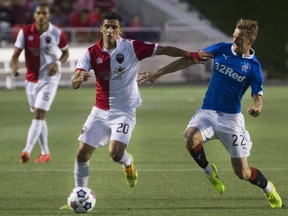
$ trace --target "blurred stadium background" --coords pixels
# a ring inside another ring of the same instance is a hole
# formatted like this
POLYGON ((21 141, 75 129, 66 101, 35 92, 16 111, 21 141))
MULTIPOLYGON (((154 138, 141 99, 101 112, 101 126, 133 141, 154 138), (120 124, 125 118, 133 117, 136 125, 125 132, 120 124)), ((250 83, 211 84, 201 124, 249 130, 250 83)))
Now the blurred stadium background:
MULTIPOLYGON (((99 38, 99 15, 108 10, 116 10, 124 17, 124 36, 158 42, 164 45, 173 45, 188 49, 195 50, 219 41, 230 41, 237 19, 241 17, 259 20, 260 31, 254 47, 257 55, 262 63, 267 84, 284 83, 282 86, 267 86, 265 92, 265 111, 256 121, 245 113, 247 127, 254 141, 253 153, 249 160, 253 166, 259 167, 275 184, 286 205, 288 200, 287 187, 287 118, 288 100, 287 89, 288 77, 286 44, 288 43, 287 24, 288 17, 286 1, 279 0, 157 0, 47 0, 51 5, 53 16, 52 22, 60 26, 67 33, 70 43, 70 57, 68 62, 63 65, 63 74, 61 86, 69 86, 79 54, 99 38), (92 23, 79 23, 79 14, 86 16, 92 23), (142 22, 133 25, 128 23, 131 19, 142 22)), ((141 94, 144 102, 137 112, 137 125, 129 147, 137 159, 137 168, 142 177, 135 189, 128 188, 118 164, 111 163, 106 147, 99 149, 99 154, 91 159, 91 186, 97 194, 97 206, 91 215, 172 216, 203 216, 210 215, 233 216, 253 215, 270 216, 287 215, 287 209, 270 209, 258 188, 249 186, 234 175, 227 154, 217 141, 209 143, 206 150, 210 160, 217 163, 228 191, 220 195, 211 190, 204 175, 195 163, 191 163, 191 159, 185 148, 181 134, 190 117, 201 104, 205 90, 205 86, 186 85, 164 86, 151 88, 142 87, 141 94)), ((12 54, 15 37, 21 25, 31 23, 31 15, 37 1, 13 0, 0 0, 0 111, 1 115, 0 158, 0 215, 7 216, 25 215, 29 216, 76 215, 71 211, 62 211, 58 208, 65 203, 66 198, 74 183, 73 170, 76 150, 78 146, 77 137, 82 124, 90 110, 95 96, 95 88, 82 88, 78 91, 73 91, 68 88, 59 89, 49 118, 49 141, 54 160, 46 164, 19 164, 19 157, 31 118, 28 109, 25 93, 22 89, 25 71, 23 54, 21 57, 22 65, 20 77, 15 79, 10 76, 9 62, 12 54), (5 90, 16 88, 12 91, 5 90)), ((208 70, 211 64, 190 67, 186 70, 161 78, 158 83, 165 84, 206 83, 210 75, 208 70)), ((162 56, 144 60, 141 65, 141 71, 159 68, 174 59, 162 56)), ((250 106, 251 98, 248 92, 243 99, 243 110, 250 106)), ((33 159, 39 151, 38 144, 32 155, 33 159)), ((90 84, 94 85, 93 78, 90 84)))
MULTIPOLYGON (((107 11, 118 11, 124 19, 124 32, 123 37, 148 41, 157 42, 163 45, 173 45, 189 50, 197 50, 212 43, 223 41, 231 41, 231 36, 234 30, 236 21, 240 18, 248 18, 258 20, 260 29, 257 41, 253 46, 259 59, 262 63, 264 75, 267 82, 273 83, 286 82, 288 78, 288 41, 286 24, 288 17, 284 0, 275 1, 269 0, 264 1, 256 0, 223 0, 219 1, 213 0, 124 0, 43 0, 51 5, 52 15, 51 22, 63 28, 69 38, 70 46, 70 58, 63 66, 63 74, 61 86, 70 85, 70 79, 74 72, 74 67, 80 53, 102 36, 98 29, 101 14, 107 11)), ((0 88, 6 88, 10 89, 24 85, 24 76, 25 70, 23 53, 20 59, 22 63, 21 76, 15 79, 10 74, 9 62, 12 54, 14 41, 21 26, 33 22, 33 10, 40 1, 30 0, 0 0, 0 88)), ((177 73, 159 79, 159 83, 172 83, 205 82, 209 81, 211 64, 194 66, 177 73)), ((168 57, 156 57, 142 61, 141 71, 156 69, 174 60, 168 57)))

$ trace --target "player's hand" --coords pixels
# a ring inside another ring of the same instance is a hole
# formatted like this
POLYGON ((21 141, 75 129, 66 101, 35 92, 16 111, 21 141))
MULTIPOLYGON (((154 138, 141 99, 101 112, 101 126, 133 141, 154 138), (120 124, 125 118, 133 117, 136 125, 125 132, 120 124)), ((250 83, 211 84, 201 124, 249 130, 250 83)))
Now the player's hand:
POLYGON ((206 62, 213 59, 214 58, 212 53, 205 51, 200 51, 196 52, 191 52, 190 51, 189 56, 188 58, 194 61, 199 64, 205 64, 205 62, 206 62))
POLYGON ((89 73, 90 72, 84 71, 80 71, 78 72, 80 73, 76 74, 76 79, 77 77, 80 82, 87 81, 89 81, 87 80, 91 77, 89 73))
POLYGON ((19 70, 18 66, 16 65, 12 65, 12 75, 16 77, 18 77, 20 74, 18 70, 19 70))
POLYGON ((90 77, 89 73, 86 71, 80 70, 76 70, 75 73, 74 78, 72 80, 72 87, 75 89, 81 88, 80 87, 83 81, 88 81, 88 80, 90 77))
POLYGON ((256 117, 260 115, 261 111, 261 110, 254 107, 250 107, 252 108, 248 108, 247 113, 254 117, 256 117))
POLYGON ((57 63, 53 63, 48 66, 47 75, 49 76, 53 76, 57 73, 58 69, 58 67, 59 67, 57 63))
POLYGON ((154 84, 154 83, 159 76, 158 75, 158 71, 148 71, 150 72, 145 72, 139 73, 137 81, 139 85, 140 85, 146 82, 150 82, 150 86, 153 86, 154 84))

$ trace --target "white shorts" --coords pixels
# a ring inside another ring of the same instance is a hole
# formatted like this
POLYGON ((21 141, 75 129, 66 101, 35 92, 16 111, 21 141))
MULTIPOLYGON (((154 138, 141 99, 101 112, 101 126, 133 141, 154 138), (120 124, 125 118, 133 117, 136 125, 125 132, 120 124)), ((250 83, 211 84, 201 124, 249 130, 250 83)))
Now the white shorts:
POLYGON ((245 128, 245 124, 244 117, 242 113, 235 114, 231 114, 219 112, 211 110, 199 109, 190 121, 187 127, 195 127, 199 129, 201 133, 203 139, 203 143, 213 139, 219 139, 230 154, 231 158, 241 158, 250 156, 250 151, 252 147, 252 142, 250 138, 249 132, 245 128))
POLYGON ((103 110, 98 108, 94 106, 83 127, 81 133, 78 138, 78 140, 83 142, 95 148, 106 145, 110 140, 116 140, 125 144, 128 145, 131 138, 132 133, 136 124, 136 108, 128 109, 121 109, 103 110))
POLYGON ((31 112, 34 112, 34 108, 39 108, 46 111, 49 111, 56 94, 58 86, 58 82, 41 82, 35 83, 26 81, 26 89, 25 87, 27 97, 31 112))

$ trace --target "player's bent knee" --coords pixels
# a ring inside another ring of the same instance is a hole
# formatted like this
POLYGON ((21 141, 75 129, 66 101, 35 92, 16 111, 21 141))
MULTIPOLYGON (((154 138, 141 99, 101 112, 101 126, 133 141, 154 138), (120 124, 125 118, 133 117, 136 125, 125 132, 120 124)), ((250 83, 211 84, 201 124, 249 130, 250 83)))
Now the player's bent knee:
POLYGON ((197 138, 193 137, 188 137, 185 139, 186 143, 186 147, 190 149, 194 149, 200 142, 197 138))
POLYGON ((248 180, 249 178, 249 176, 246 170, 241 169, 239 170, 234 170, 234 172, 239 179, 244 180, 248 180))
POLYGON ((91 157, 87 154, 82 153, 84 152, 78 151, 77 156, 77 158, 76 158, 78 162, 82 163, 86 163, 89 159, 91 157))
POLYGON ((186 148, 189 149, 193 149, 193 145, 194 146, 192 141, 190 139, 186 139, 186 148))
POLYGON ((200 134, 198 129, 194 128, 188 128, 184 133, 183 135, 185 139, 186 143, 186 147, 189 148, 187 147, 191 148, 195 148, 198 144, 202 142, 202 139, 201 134, 200 134))
POLYGON ((120 161, 122 159, 123 153, 124 152, 120 153, 117 151, 110 151, 109 154, 112 160, 116 162, 120 161))
POLYGON ((41 109, 38 109, 36 108, 32 116, 33 116, 33 119, 42 120, 46 119, 45 118, 46 111, 41 109))
POLYGON ((122 158, 125 150, 127 146, 127 145, 117 141, 114 141, 110 143, 109 150, 109 154, 112 160, 116 162, 119 162, 122 158))
POLYGON ((87 147, 86 148, 84 144, 84 146, 82 145, 83 146, 79 148, 77 152, 77 158, 76 156, 77 161, 81 163, 85 163, 88 162, 91 157, 93 153, 94 148, 93 150, 90 146, 89 148, 86 144, 87 147))

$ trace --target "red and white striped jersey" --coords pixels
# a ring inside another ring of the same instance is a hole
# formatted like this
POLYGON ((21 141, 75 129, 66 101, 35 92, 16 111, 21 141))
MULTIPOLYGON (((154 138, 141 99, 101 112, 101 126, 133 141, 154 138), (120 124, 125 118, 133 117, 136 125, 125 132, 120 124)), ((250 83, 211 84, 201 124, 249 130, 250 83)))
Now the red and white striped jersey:
POLYGON ((45 32, 40 35, 36 30, 35 22, 33 24, 25 26, 19 31, 17 38, 15 42, 14 46, 21 49, 25 49, 25 60, 27 72, 26 73, 26 80, 32 82, 38 82, 39 80, 46 81, 56 81, 60 80, 61 74, 59 70, 55 76, 47 76, 47 69, 48 65, 54 62, 58 59, 61 54, 61 50, 68 49, 68 43, 65 35, 63 31, 57 27, 50 23, 48 28, 45 32))
POLYGON ((133 108, 137 107, 141 105, 141 99, 137 81, 137 77, 140 65, 140 61, 148 57, 154 56, 158 46, 158 44, 148 43, 141 41, 119 38, 117 41, 117 47, 113 50, 107 50, 103 49, 103 39, 100 40, 95 44, 87 49, 86 53, 79 59, 76 66, 76 70, 78 69, 87 71, 94 70, 96 78, 96 101, 95 106, 104 110, 114 109, 133 108))

